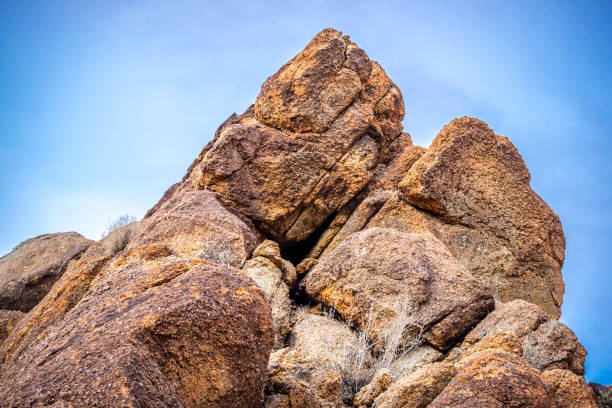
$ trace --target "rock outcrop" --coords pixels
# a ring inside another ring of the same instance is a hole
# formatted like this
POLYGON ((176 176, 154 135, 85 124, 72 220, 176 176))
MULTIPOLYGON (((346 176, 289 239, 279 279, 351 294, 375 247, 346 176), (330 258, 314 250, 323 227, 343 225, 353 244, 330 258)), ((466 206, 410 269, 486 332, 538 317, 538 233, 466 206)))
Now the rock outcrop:
POLYGON ((294 242, 304 240, 334 212, 349 202, 373 177, 379 154, 401 133, 404 108, 401 93, 377 63, 371 61, 364 52, 338 31, 327 29, 317 35, 304 50, 265 82, 254 106, 241 115, 230 118, 218 131, 212 143, 194 169, 196 187, 217 191, 235 204, 263 230, 280 242, 294 242))
POLYGON ((26 241, 0 260, 0 405, 10 407, 35 406, 99 406, 293 408, 594 407, 596 394, 601 404, 608 389, 593 384, 594 393, 583 379, 586 351, 572 331, 559 320, 564 289, 561 273, 566 245, 559 219, 531 188, 529 172, 515 147, 476 118, 457 118, 444 127, 428 149, 414 145, 409 134, 402 131, 404 108, 401 92, 376 62, 338 30, 326 29, 264 83, 254 104, 240 115, 230 115, 177 184, 172 185, 142 219, 94 244, 75 234, 48 235, 26 241))
POLYGON ((417 334, 422 331, 427 342, 441 350, 446 350, 492 309, 494 305, 493 297, 472 276, 469 271, 453 258, 444 245, 432 235, 403 233, 392 229, 372 228, 352 235, 335 249, 321 259, 306 277, 304 283, 306 290, 314 299, 334 308, 346 319, 353 321, 368 333, 374 342, 381 343, 387 335, 386 329, 392 326, 391 322, 401 320, 402 332, 417 334))
POLYGON ((30 310, 44 297, 54 284, 63 274, 70 263, 74 261, 91 245, 91 241, 74 232, 46 234, 22 242, 10 253, 0 258, 0 309, 16 310, 26 312, 30 310))

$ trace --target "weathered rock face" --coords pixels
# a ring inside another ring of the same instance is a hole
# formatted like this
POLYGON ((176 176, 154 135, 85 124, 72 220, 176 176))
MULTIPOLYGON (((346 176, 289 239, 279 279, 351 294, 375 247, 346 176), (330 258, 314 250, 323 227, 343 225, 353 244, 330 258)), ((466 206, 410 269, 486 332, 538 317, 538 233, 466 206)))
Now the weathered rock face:
POLYGON ((33 308, 47 293, 65 271, 71 261, 76 259, 91 245, 91 241, 74 232, 47 234, 26 240, 20 244, 10 253, 0 258, 0 309, 18 310, 26 312, 33 308))
POLYGON ((553 317, 559 317, 564 289, 561 271, 564 259, 565 241, 559 218, 530 187, 530 175, 519 153, 507 138, 496 135, 487 125, 476 119, 464 117, 453 121, 443 128, 427 151, 409 170, 400 186, 408 202, 418 208, 428 211, 445 224, 434 232, 449 248, 456 257, 467 265, 474 275, 494 289, 496 297, 503 301, 523 299, 540 306, 553 317))
POLYGON ((375 399, 373 408, 424 408, 428 406, 452 379, 455 373, 455 370, 452 364, 442 363, 434 363, 418 369, 413 373, 392 384, 388 390, 375 399))
POLYGON ((505 304, 501 304, 472 330, 465 338, 458 351, 466 350, 471 346, 480 342, 486 337, 497 333, 508 332, 512 333, 520 339, 522 350, 522 357, 535 368, 542 370, 561 368, 570 370, 579 375, 583 375, 586 351, 574 334, 567 326, 557 320, 552 320, 537 306, 521 300, 517 300, 505 304))
POLYGON ((495 349, 489 349, 474 354, 463 360, 461 365, 457 367, 458 373, 428 407, 432 408, 453 407, 459 408, 476 407, 528 407, 549 408, 554 406, 554 400, 548 388, 539 376, 539 372, 528 365, 525 361, 513 354, 495 349))
POLYGON ((87 293, 42 339, 26 349, 6 366, 0 382, 0 399, 8 406, 70 404, 78 406, 188 406, 239 407, 250 406, 256 402, 263 386, 263 375, 273 338, 271 319, 262 293, 252 282, 233 269, 196 260, 187 260, 171 256, 164 246, 150 246, 125 252, 102 270, 94 279, 87 293))
POLYGON ((423 329, 427 342, 439 349, 447 349, 493 308, 493 297, 472 277, 468 270, 456 261, 440 241, 431 235, 402 233, 391 229, 372 228, 352 235, 320 261, 308 274, 305 279, 306 290, 313 298, 333 307, 346 319, 354 321, 359 327, 364 328, 375 342, 381 342, 390 321, 400 319, 407 333, 413 334, 423 329))
POLYGON ((291 326, 290 317, 291 319, 292 306, 289 296, 289 289, 286 282, 290 282, 295 281, 295 271, 291 264, 281 258, 279 247, 272 241, 267 240, 256 248, 251 259, 247 260, 242 270, 243 273, 254 281, 262 290, 271 308, 272 317, 274 322, 275 338, 275 350, 284 347, 286 338, 290 330, 291 326))
POLYGON ((228 210, 217 194, 204 190, 196 190, 186 187, 181 187, 176 189, 150 216, 143 219, 139 229, 139 235, 128 244, 130 248, 146 246, 152 244, 162 244, 168 247, 175 255, 187 258, 201 259, 224 265, 240 268, 258 243, 252 226, 248 225, 249 221, 228 210))
POLYGON ((9 310, 0 310, 0 347, 8 336, 10 332, 14 329, 18 321, 23 317, 24 313, 19 311, 9 310))
POLYGON ((584 378, 573 373, 567 370, 558 369, 554 369, 543 372, 541 377, 547 385, 554 396, 557 408, 597 408, 598 405, 596 401, 595 394, 591 388, 586 382, 584 378))
POLYGON ((327 29, 318 34, 304 50, 265 82, 254 108, 227 121, 219 130, 210 148, 203 152, 202 160, 194 169, 194 186, 217 191, 233 202, 262 229, 280 242, 304 240, 336 210, 348 203, 373 177, 379 154, 401 133, 404 110, 401 94, 377 63, 370 61, 364 52, 335 30, 327 29))

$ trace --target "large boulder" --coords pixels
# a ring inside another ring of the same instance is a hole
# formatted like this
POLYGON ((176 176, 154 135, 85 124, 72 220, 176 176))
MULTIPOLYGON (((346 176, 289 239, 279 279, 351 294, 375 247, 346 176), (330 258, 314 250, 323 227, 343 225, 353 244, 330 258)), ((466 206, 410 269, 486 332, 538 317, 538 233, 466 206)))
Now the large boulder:
POLYGON ((595 392, 586 382, 584 378, 573 373, 567 370, 558 369, 554 369, 543 372, 541 377, 551 391, 554 396, 557 408, 598 408, 595 392))
POLYGON ((465 267, 455 260, 443 244, 432 235, 424 234, 407 234, 392 229, 372 228, 354 234, 320 260, 308 274, 304 282, 307 293, 315 299, 336 309, 343 318, 348 319, 367 332, 374 343, 384 347, 389 329, 399 322, 401 329, 396 335, 412 338, 422 332, 428 343, 441 350, 448 349, 494 307, 492 295, 475 279, 465 267))
POLYGON ((423 156, 410 168, 400 185, 407 202, 431 215, 429 228, 476 277, 493 289, 496 298, 504 302, 516 299, 523 299, 538 305, 554 318, 560 317, 564 288, 561 271, 564 260, 565 239, 559 218, 530 187, 530 175, 519 153, 507 138, 497 135, 484 123, 476 119, 464 117, 452 121, 442 129, 423 156))
POLYGON ((21 243, 11 252, 0 259, 0 309, 18 310, 24 312, 31 310, 48 292, 56 281, 61 277, 71 262, 75 261, 93 242, 74 232, 41 235, 27 240, 21 243))
POLYGON ((265 369, 273 339, 273 327, 267 304, 262 293, 254 283, 234 269, 198 260, 187 260, 172 256, 166 247, 153 245, 124 251, 94 277, 86 294, 58 322, 11 360, 4 364, 0 381, 0 399, 6 407, 65 404, 79 406, 141 406, 240 407, 257 406, 264 382, 265 369))
POLYGON ((211 191, 191 189, 187 186, 181 186, 174 191, 147 217, 140 222, 139 233, 129 244, 130 248, 155 244, 162 244, 168 247, 175 255, 187 258, 200 259, 238 268, 242 267, 245 261, 257 245, 257 237, 249 220, 239 214, 230 203, 224 202, 221 196, 211 191))
POLYGON ((126 247, 117 253, 109 243, 111 236, 90 246, 78 261, 71 263, 64 274, 42 301, 19 321, 0 348, 2 371, 0 378, 0 397, 9 406, 37 404, 51 405, 56 401, 68 401, 75 405, 115 406, 124 403, 152 406, 250 406, 259 402, 256 396, 265 382, 265 369, 273 338, 273 324, 265 296, 254 282, 230 266, 241 267, 257 244, 256 233, 245 218, 232 210, 231 203, 221 201, 216 193, 179 186, 172 189, 140 223, 126 247))
POLYGON ((496 333, 510 332, 520 339, 522 350, 522 357, 534 367, 541 370, 558 369, 568 369, 579 375, 583 375, 586 351, 572 331, 560 321, 552 319, 538 306, 522 300, 517 300, 504 304, 498 304, 495 310, 484 319, 471 331, 467 334, 463 342, 455 351, 461 353, 496 333))
POLYGON ((203 151, 189 178, 195 187, 214 190, 233 202, 262 229, 279 242, 296 242, 304 240, 334 212, 349 202, 372 178, 380 155, 401 133, 404 108, 401 93, 377 63, 370 61, 366 54, 338 31, 327 29, 317 35, 305 49, 265 82, 253 108, 229 119, 219 129, 211 145, 203 151))
POLYGON ((518 356, 498 349, 486 349, 468 357, 456 366, 457 374, 428 407, 433 408, 441 408, 452 407, 457 408, 480 407, 496 408, 513 407, 523 407, 546 408, 554 407, 554 399, 547 386, 540 377, 538 371, 530 366, 518 356))
POLYGON ((451 380, 455 374, 455 370, 452 364, 444 363, 434 363, 421 367, 411 374, 404 377, 390 386, 387 391, 377 397, 374 402, 373 408, 426 408, 446 386, 451 380))

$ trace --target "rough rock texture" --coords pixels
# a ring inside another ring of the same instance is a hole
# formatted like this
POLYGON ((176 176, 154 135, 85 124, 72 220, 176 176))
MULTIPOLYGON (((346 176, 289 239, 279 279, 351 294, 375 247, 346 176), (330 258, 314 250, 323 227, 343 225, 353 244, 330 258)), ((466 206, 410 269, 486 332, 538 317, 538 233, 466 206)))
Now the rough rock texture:
POLYGON ((313 407, 328 408, 343 407, 342 396, 342 380, 339 372, 320 364, 308 356, 292 348, 285 348, 276 351, 270 355, 268 366, 268 381, 266 385, 266 393, 269 397, 266 404, 267 408, 282 406, 294 408, 309 408, 313 407))
POLYGON ((23 317, 24 313, 19 311, 11 310, 0 310, 0 347, 8 336, 10 332, 14 329, 18 321, 23 317))
POLYGON ((589 383, 589 384, 595 393, 597 398, 598 403, 600 408, 612 408, 612 386, 605 386, 595 383, 589 383))
POLYGON ((591 388, 586 382, 584 378, 573 373, 567 370, 556 369, 543 372, 541 378, 546 383, 554 397, 557 408, 598 408, 595 394, 591 388))
POLYGON ((476 119, 464 117, 452 121, 442 129, 427 151, 410 169, 399 186, 409 203, 434 215, 446 225, 434 229, 435 234, 446 244, 454 255, 468 266, 472 273, 493 289, 497 298, 503 301, 523 299, 540 306, 553 317, 559 318, 564 290, 561 269, 564 259, 565 241, 559 218, 530 187, 530 175, 519 153, 508 139, 497 135, 484 123, 476 119))
POLYGON ((538 329, 526 335, 523 341, 523 358, 533 366, 539 369, 544 370, 559 368, 562 369, 568 369, 579 375, 584 375, 585 370, 584 365, 586 354, 586 350, 580 343, 572 331, 562 323, 556 320, 551 320, 538 327, 538 329))
POLYGON ((513 354, 498 349, 489 349, 474 354, 463 360, 457 368, 457 374, 431 404, 428 408, 452 407, 456 408, 481 407, 495 408, 514 407, 523 407, 546 408, 554 407, 554 400, 546 384, 540 379, 538 371, 528 365, 525 361, 513 354))
POLYGON ((201 161, 193 169, 193 182, 196 187, 217 191, 233 202, 262 229, 280 242, 304 240, 336 210, 348 203, 373 177, 380 153, 400 135, 404 108, 400 92, 377 63, 370 61, 366 54, 338 31, 327 29, 317 35, 305 49, 265 82, 253 109, 229 119, 219 130, 211 146, 203 153, 201 161))
POLYGON ((395 377, 399 379, 414 372, 418 368, 441 360, 445 357, 441 352, 430 346, 426 345, 422 345, 403 353, 393 361, 390 368, 395 377))
POLYGON ((227 204, 215 193, 204 190, 196 190, 186 187, 176 189, 150 216, 143 219, 140 224, 139 235, 128 244, 130 248, 146 246, 152 244, 161 244, 167 246, 172 253, 181 257, 206 260, 220 264, 240 268, 253 250, 257 245, 257 238, 249 221, 229 210, 227 204))
POLYGON ((40 340, 32 344, 5 366, 0 382, 0 398, 6 406, 70 404, 78 406, 177 406, 236 407, 251 406, 257 400, 263 385, 263 374, 273 339, 271 318, 262 293, 252 282, 233 269, 197 260, 187 260, 171 256, 166 247, 153 245, 124 252, 95 277, 83 298, 64 315, 60 323, 50 328, 40 340))
POLYGON ((452 364, 442 363, 434 363, 422 367, 418 369, 413 373, 403 378, 391 385, 387 391, 376 398, 374 403, 373 408, 425 408, 446 386, 455 374, 455 370, 452 364))
POLYGON ((315 362, 321 366, 338 369, 352 356, 353 350, 359 347, 359 340, 356 334, 345 324, 329 317, 310 313, 303 313, 297 320, 292 330, 290 343, 292 348, 315 362))
MULTIPOLYGON (((271 241, 265 241, 257 247, 253 253, 253 257, 246 261, 242 270, 243 273, 254 281, 263 291, 270 306, 275 329, 275 350, 285 346, 285 341, 291 327, 291 318, 292 306, 289 296, 289 289, 284 278, 288 275, 281 268, 286 264, 280 256, 280 251, 277 245, 271 241)), ((288 279, 290 281, 295 281, 295 269, 292 267, 287 269, 291 275, 288 279)))
POLYGON ((501 304, 472 330, 465 338, 458 351, 460 352, 479 342, 484 338, 495 333, 510 332, 520 338, 523 351, 522 357, 534 367, 542 370, 559 368, 568 369, 579 375, 583 375, 586 351, 574 334, 567 326, 557 320, 552 320, 537 306, 521 300, 517 300, 505 304, 501 304))
POLYGON ((471 275, 468 270, 456 261, 440 241, 431 235, 402 233, 391 229, 372 228, 352 235, 320 261, 308 274, 305 279, 306 290, 313 298, 333 307, 346 319, 354 321, 358 326, 367 330, 370 337, 376 342, 382 342, 390 320, 398 319, 401 312, 405 329, 412 334, 421 330, 425 330, 425 339, 437 349, 447 349, 493 308, 493 298, 471 275))
POLYGON ((376 398, 381 394, 386 391, 395 380, 391 372, 387 369, 380 369, 375 375, 369 384, 361 388, 355 396, 353 400, 353 405, 356 407, 362 407, 371 406, 376 398))
POLYGON ((497 332, 487 336, 469 348, 461 354, 460 358, 464 359, 473 354, 488 349, 497 349, 502 350, 520 357, 523 355, 523 351, 520 340, 511 332, 497 332))
POLYGON ((74 232, 46 234, 22 242, 11 252, 0 259, 0 309, 18 310, 24 312, 31 310, 47 293, 65 271, 71 261, 76 259, 91 245, 91 241, 74 232))

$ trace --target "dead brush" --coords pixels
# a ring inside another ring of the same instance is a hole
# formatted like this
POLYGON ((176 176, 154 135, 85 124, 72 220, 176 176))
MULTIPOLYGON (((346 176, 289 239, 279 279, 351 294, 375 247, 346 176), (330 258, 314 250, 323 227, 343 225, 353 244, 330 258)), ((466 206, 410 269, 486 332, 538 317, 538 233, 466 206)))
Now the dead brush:
MULTIPOLYGON (((394 361, 402 354, 422 344, 423 340, 424 325, 415 325, 415 311, 413 305, 398 302, 392 306, 392 318, 384 319, 385 327, 380 333, 378 340, 373 340, 367 335, 372 332, 374 320, 381 320, 380 314, 376 314, 371 308, 368 314, 365 323, 357 329, 354 319, 340 319, 341 322, 357 332, 357 342, 349 341, 345 342, 339 362, 330 357, 332 368, 340 373, 342 378, 342 392, 345 403, 351 404, 356 393, 371 381, 378 371, 382 369, 390 369, 394 361)), ((326 309, 325 314, 329 317, 338 320, 338 316, 334 309, 326 309)))
POLYGON ((127 215, 123 215, 112 221, 108 221, 106 225, 106 230, 102 235, 105 245, 113 256, 124 249, 129 243, 137 229, 138 225, 136 217, 127 215))

